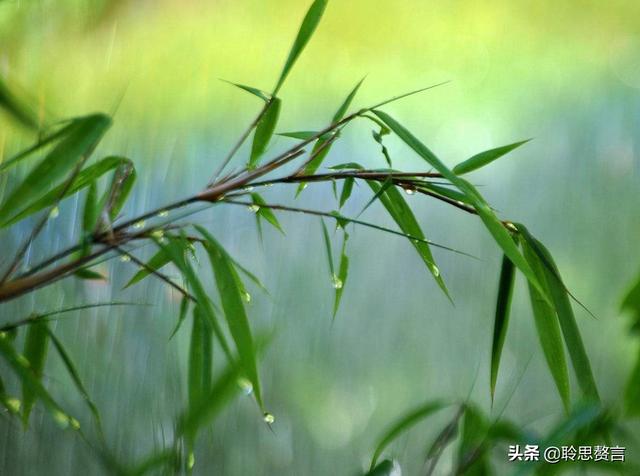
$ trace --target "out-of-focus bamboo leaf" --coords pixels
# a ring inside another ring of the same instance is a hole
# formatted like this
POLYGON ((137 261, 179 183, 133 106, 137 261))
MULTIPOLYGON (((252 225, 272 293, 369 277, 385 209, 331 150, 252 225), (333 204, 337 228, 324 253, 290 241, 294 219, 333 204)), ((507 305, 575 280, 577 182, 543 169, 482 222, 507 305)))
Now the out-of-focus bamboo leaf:
POLYGON ((628 292, 624 296, 621 306, 621 310, 629 312, 632 318, 632 324, 631 328, 633 332, 640 333, 640 274, 635 280, 628 292))
POLYGON ((321 19, 327 4, 329 0, 315 0, 308 10, 299 30, 279 78, 275 87, 273 95, 277 94, 291 70, 294 64, 312 36, 321 19))
POLYGON ((243 90, 253 95, 266 102, 268 102, 270 98, 269 94, 257 88, 241 84, 240 84, 225 80, 221 80, 243 90))
POLYGON ((551 298, 546 294, 545 289, 541 286, 532 270, 518 249, 509 233, 476 189, 469 183, 455 174, 425 145, 403 126, 390 116, 382 111, 374 110, 373 112, 402 140, 421 157, 461 191, 465 194, 496 242, 504 252, 547 301, 551 303, 551 298))
POLYGON ((541 274, 546 281, 552 301, 572 363, 577 380, 582 392, 586 398, 595 401, 600 401, 599 395, 589 360, 570 302, 567 289, 562 280, 558 269, 549 251, 540 241, 533 237, 526 227, 521 224, 515 224, 530 250, 531 260, 537 259, 541 274))
POLYGON ((487 450, 485 446, 489 425, 485 417, 477 407, 466 403, 462 420, 462 426, 460 442, 458 450, 457 474, 462 474, 470 476, 484 476, 490 474, 488 461, 485 454, 487 450))
MULTIPOLYGON (((403 233, 425 240, 424 234, 413 213, 401 194, 395 186, 389 186, 385 192, 379 195, 379 199, 383 204, 391 216, 401 229, 403 233)), ((451 300, 447 287, 436 264, 429 245, 426 241, 422 241, 410 240, 438 285, 445 294, 447 298, 451 300)), ((375 181, 366 181, 372 189, 376 195, 382 186, 375 181)))
POLYGON ((81 279, 88 280, 103 281, 107 281, 107 277, 100 273, 92 270, 88 268, 81 268, 74 272, 75 276, 81 279))
MULTIPOLYGON (((307 140, 311 139, 317 135, 319 131, 294 131, 292 132, 277 133, 276 135, 291 138, 302 140, 307 140)), ((331 137, 330 132, 319 137, 320 140, 325 140, 331 137)))
POLYGON ((267 204, 262 197, 257 193, 252 193, 251 196, 254 207, 258 207, 255 211, 258 222, 259 224, 261 218, 265 220, 269 223, 275 228, 283 234, 285 234, 280 224, 275 215, 271 209, 265 206, 267 204))
POLYGON ((99 209, 97 184, 96 180, 92 180, 89 185, 85 199, 83 210, 83 234, 87 236, 92 233, 96 226, 99 214, 99 209))
MULTIPOLYGON (((570 392, 569 379, 561 332, 556 312, 542 297, 531 284, 529 288, 532 308, 538 334, 548 367, 553 377, 564 407, 568 411, 570 407, 570 392)), ((539 277, 539 282, 546 286, 546 281, 541 264, 525 239, 522 244, 525 257, 539 277)))
POLYGON ((58 422, 64 419, 68 422, 69 418, 59 405, 44 387, 39 379, 34 374, 28 362, 24 356, 17 353, 8 338, 0 336, 0 354, 17 375, 21 382, 23 388, 29 388, 29 392, 40 399, 58 422))
MULTIPOLYGON (((2 226, 8 226, 25 218, 30 215, 53 205, 59 201, 75 194, 80 190, 86 187, 90 187, 99 178, 106 173, 124 164, 131 164, 131 160, 121 157, 107 157, 79 172, 70 184, 61 184, 51 190, 37 200, 29 204, 15 215, 3 223, 2 226)), ((96 202, 94 197, 94 208, 96 202)))
MULTIPOLYGON (((179 330, 187 315, 188 310, 189 306, 189 299, 187 296, 183 296, 181 300, 179 314, 177 322, 175 327, 170 335, 169 339, 170 341, 179 330)), ((194 319, 195 321, 195 316, 194 319)))
POLYGON ((452 419, 440 432, 432 444, 428 448, 426 452, 427 460, 426 465, 427 467, 426 474, 430 476, 434 471, 444 451, 452 441, 454 441, 458 434, 459 428, 459 421, 465 410, 465 405, 460 405, 460 407, 452 419))
POLYGON ((530 141, 531 139, 521 141, 482 152, 473 156, 457 165, 453 168, 453 172, 458 175, 461 175, 473 171, 486 165, 503 156, 513 150, 530 141))
POLYGON ((389 460, 384 460, 379 463, 376 467, 369 470, 364 476, 391 476, 394 474, 400 474, 398 473, 394 473, 395 469, 396 469, 393 461, 389 460))
POLYGON ((212 372, 212 338, 211 329, 206 319, 200 311, 199 306, 195 306, 193 310, 193 321, 189 353, 188 376, 189 404, 189 408, 196 408, 201 402, 202 398, 210 392, 212 372))
POLYGON ((89 395, 72 360, 61 341, 57 337, 48 327, 47 329, 48 335, 62 360, 66 369, 74 383, 74 385, 85 401, 91 412, 98 427, 101 428, 101 418, 97 407, 92 400, 89 395))
POLYGON ((142 280, 150 274, 152 270, 156 271, 160 269, 170 262, 171 262, 171 258, 165 251, 161 249, 152 256, 146 264, 146 267, 140 269, 127 283, 124 287, 125 289, 137 283, 142 280))
POLYGON ((36 130, 38 129, 38 122, 34 113, 19 99, 15 95, 9 88, 4 81, 0 77, 0 108, 4 109, 10 116, 18 122, 27 127, 36 130))
POLYGON ((264 153, 272 137, 279 118, 281 104, 281 100, 274 96, 267 105, 267 109, 258 123, 255 131, 249 162, 249 167, 252 168, 256 167, 261 157, 264 153))
MULTIPOLYGON (((48 344, 48 325, 46 321, 39 319, 30 324, 28 328, 24 346, 24 356, 28 362, 30 371, 36 380, 41 381, 45 364, 48 344)), ((37 397, 37 393, 29 383, 22 382, 23 406, 23 423, 27 425, 31 411, 35 403, 37 397)))
POLYGON ((333 310, 333 316, 334 320, 339 308, 344 289, 348 275, 349 263, 349 259, 346 253, 346 246, 349 236, 345 230, 342 247, 337 277, 333 284, 335 289, 335 296, 333 310))
POLYGON ((105 115, 98 114, 74 121, 72 129, 46 156, 39 164, 35 166, 23 181, 13 189, 0 208, 0 223, 5 224, 25 203, 30 204, 45 195, 51 186, 70 172, 78 165, 80 161, 86 159, 90 153, 97 144, 111 124, 111 119, 105 115))
POLYGON ((325 248, 327 255, 330 273, 332 281, 333 283, 337 278, 334 270, 333 255, 330 237, 324 220, 320 219, 322 227, 323 237, 325 248))
POLYGON ((624 395, 624 403, 625 413, 629 416, 636 417, 640 416, 640 351, 639 353, 636 362, 627 382, 624 395))
POLYGON ((242 369, 246 376, 252 383, 256 400, 260 407, 264 412, 260 381, 257 369, 256 351, 249 323, 244 306, 242 289, 239 285, 239 279, 233 263, 217 241, 202 227, 197 228, 206 240, 205 247, 211 263, 227 323, 238 352, 242 369))
POLYGON ((490 389, 491 397, 493 402, 502 351, 508 326, 511 303, 515 278, 515 268, 512 262, 507 256, 503 257, 499 282, 494 324, 491 360, 490 389))
POLYGON ((353 162, 347 162, 349 163, 345 163, 336 165, 329 167, 328 168, 332 170, 342 170, 347 169, 364 170, 365 168, 361 165, 357 163, 353 162))
POLYGON ((233 363, 234 359, 221 327, 216 316, 213 306, 203 285, 191 265, 185 258, 185 251, 188 244, 184 238, 178 238, 167 234, 165 236, 166 242, 156 241, 157 246, 166 253, 181 272, 189 285, 200 308, 200 312, 204 315, 212 328, 229 362, 233 363))
POLYGON ((218 377, 212 385, 209 392, 203 396, 198 405, 189 409, 182 417, 179 428, 179 434, 190 435, 194 435, 198 429, 207 424, 217 415, 238 390, 237 380, 239 373, 239 369, 230 364, 220 377, 218 377))
POLYGON ((110 186, 103 200, 106 205, 106 211, 111 221, 115 220, 127 199, 137 178, 137 174, 134 166, 132 162, 128 160, 118 166, 115 172, 110 186))
POLYGON ((344 181, 339 201, 339 207, 342 208, 346 202, 347 202, 351 195, 355 181, 354 177, 347 177, 344 181))
POLYGON ((385 432, 379 440, 373 455, 370 466, 370 470, 374 468, 380 456, 392 441, 418 423, 446 406, 444 403, 436 401, 434 402, 429 402, 414 409, 398 419, 385 432))

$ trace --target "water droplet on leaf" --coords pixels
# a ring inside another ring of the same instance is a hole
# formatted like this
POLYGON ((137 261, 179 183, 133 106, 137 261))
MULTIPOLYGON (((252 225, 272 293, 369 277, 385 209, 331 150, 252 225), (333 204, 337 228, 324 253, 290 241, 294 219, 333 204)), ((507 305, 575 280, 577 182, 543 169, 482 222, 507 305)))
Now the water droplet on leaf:
POLYGON ((263 420, 268 424, 270 425, 274 423, 275 421, 275 416, 268 412, 265 412, 263 416, 263 420))
POLYGON ((21 401, 19 399, 15 398, 10 398, 5 401, 5 405, 7 406, 8 410, 14 413, 19 413, 21 405, 21 401))
POLYGON ((137 221, 139 222, 134 223, 133 227, 136 229, 140 229, 144 227, 145 225, 145 221, 143 220, 137 221))
POLYGON ((406 194, 411 195, 415 194, 416 191, 415 188, 411 187, 407 187, 403 190, 405 190, 406 194))
POLYGON ((121 255, 120 260, 122 262, 128 262, 130 261, 130 257, 127 255, 121 255))
POLYGON ((337 275, 333 274, 331 279, 332 283, 332 286, 336 289, 340 289, 343 287, 343 283, 342 281, 337 275))
POLYGON ((56 206, 52 208, 49 214, 49 218, 52 219, 54 219, 58 217, 59 215, 59 208, 56 206))
POLYGON ((192 469, 194 467, 195 463, 195 456, 193 452, 190 452, 187 458, 187 463, 188 469, 192 469))
POLYGON ((158 213, 158 217, 167 217, 169 215, 169 211, 167 210, 163 210, 158 213))
POLYGON ((247 208, 249 211, 255 213, 259 211, 260 210, 260 206, 255 204, 252 204, 247 207, 247 208))
POLYGON ((251 382, 247 379, 243 377, 240 377, 237 382, 239 386, 242 390, 245 395, 250 395, 253 391, 253 386, 251 382))

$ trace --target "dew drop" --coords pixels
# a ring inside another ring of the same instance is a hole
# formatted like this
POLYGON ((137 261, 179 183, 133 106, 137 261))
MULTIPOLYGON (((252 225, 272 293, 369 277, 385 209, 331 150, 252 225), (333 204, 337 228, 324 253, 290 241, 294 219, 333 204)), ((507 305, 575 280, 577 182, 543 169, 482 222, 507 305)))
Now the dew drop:
POLYGON ((193 452, 188 453, 187 462, 188 469, 192 469, 194 467, 195 463, 195 456, 193 452))
POLYGON ((14 413, 19 413, 21 405, 21 401, 19 399, 15 398, 8 398, 10 399, 6 399, 5 404, 9 411, 13 412, 14 413))
POLYGON ((416 190, 414 189, 416 188, 408 187, 404 189, 406 193, 406 194, 411 195, 415 194, 416 190))
POLYGON ((133 227, 136 229, 140 229, 144 227, 145 225, 145 221, 143 220, 141 220, 133 224, 133 227))
POLYGON ((251 302, 252 298, 252 296, 247 292, 245 291, 241 294, 243 294, 243 298, 246 303, 247 303, 251 302))
POLYGON ((435 277, 439 277, 440 275, 440 271, 438 267, 434 265, 432 265, 431 268, 431 270, 433 274, 435 277))
POLYGON ((60 427, 65 428, 69 425, 70 421, 70 419, 67 415, 62 412, 58 411, 54 411, 53 416, 53 417, 56 422, 60 427))
POLYGON ((252 204, 247 207, 247 208, 249 211, 255 213, 259 211, 260 210, 260 206, 255 204, 252 204))
POLYGON ((164 237, 164 233, 163 230, 154 230, 151 234, 152 237, 157 239, 161 239, 164 237))
POLYGON ((332 284, 332 286, 336 289, 340 289, 343 287, 343 283, 342 281, 337 275, 333 274, 331 278, 332 284))
POLYGON ((244 191, 249 192, 253 191, 254 189, 254 187, 252 186, 247 186, 243 188, 244 191))
POLYGON ((21 354, 18 354, 16 358, 18 362, 18 363, 24 367, 29 367, 30 365, 28 359, 21 354))
POLYGON ((7 335, 7 333, 3 331, 0 331, 0 339, 5 339, 7 335))
POLYGON ((266 421, 264 422, 270 425, 274 423, 275 421, 275 416, 268 412, 265 412, 263 416, 263 420, 266 421))
POLYGON ((242 390, 245 395, 250 395, 253 391, 253 386, 251 382, 247 379, 243 377, 242 377, 237 380, 238 385, 242 390))
POLYGON ((76 431, 80 429, 80 425, 79 421, 75 418, 71 417, 70 420, 70 425, 72 429, 76 430, 76 431))
POLYGON ((130 261, 130 257, 127 255, 121 255, 120 260, 122 262, 128 262, 130 261))
POLYGON ((308 185, 307 183, 303 183, 302 185, 301 183, 300 190, 302 190, 306 189, 308 185))
POLYGON ((53 207, 49 213, 49 218, 54 219, 58 217, 59 215, 59 209, 56 205, 55 207, 53 207))
POLYGON ((167 210, 163 210, 158 213, 158 217, 167 217, 169 215, 169 211, 167 210))

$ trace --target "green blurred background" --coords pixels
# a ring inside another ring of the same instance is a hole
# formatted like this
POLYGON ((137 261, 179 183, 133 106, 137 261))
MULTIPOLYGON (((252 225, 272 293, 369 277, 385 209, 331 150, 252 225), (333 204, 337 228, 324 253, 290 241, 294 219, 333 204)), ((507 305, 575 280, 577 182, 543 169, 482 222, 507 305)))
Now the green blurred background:
MULTIPOLYGON (((355 107, 444 80, 452 83, 386 107, 451 166, 479 151, 533 136, 534 141, 473 176, 473 181, 504 217, 523 222, 553 251, 569 287, 598 317, 576 311, 604 400, 618 402, 636 349, 618 309, 621 296, 639 266, 640 3, 634 0, 591 1, 375 1, 331 1, 321 25, 281 93, 284 104, 279 131, 319 128, 327 123, 353 84, 367 74, 355 107)), ((563 412, 535 337, 523 281, 519 281, 493 411, 490 406, 488 368, 500 253, 476 218, 416 195, 408 197, 429 239, 472 253, 479 261, 436 250, 439 266, 456 303, 454 307, 444 297, 404 239, 365 229, 355 229, 349 242, 351 271, 340 312, 331 324, 332 290, 317 218, 280 215, 287 237, 267 228, 262 245, 256 235, 253 215, 241 208, 213 208, 198 216, 238 260, 262 278, 272 295, 254 292, 249 311, 254 331, 274 336, 261 364, 265 401, 277 420, 270 433, 250 397, 238 398, 199 440, 195 474, 352 474, 366 463, 376 438, 391 419, 415 404, 434 398, 472 399, 493 415, 503 412, 529 429, 544 429, 563 412)), ((0 1, 0 72, 13 84, 18 84, 43 118, 61 118, 97 111, 113 112, 116 123, 95 155, 116 153, 133 158, 140 179, 126 215, 180 198, 205 185, 218 163, 261 106, 254 98, 218 80, 227 79, 268 90, 273 86, 308 3, 295 0, 27 1, 0 1)), ((103 268, 112 278, 108 284, 67 281, 0 307, 2 322, 52 308, 111 299, 145 302, 152 306, 91 310, 58 322, 55 327, 79 365, 81 373, 102 412, 111 449, 125 461, 134 461, 172 439, 173 419, 185 401, 187 328, 167 344, 178 312, 178 298, 152 279, 122 292, 135 267, 116 261, 103 268)), ((59 430, 39 408, 27 433, 9 419, 0 419, 0 474, 99 474, 103 468, 74 432, 59 430)), ((354 160, 373 167, 385 166, 366 123, 351 125, 330 155, 329 164, 354 160)), ((79 233, 74 218, 79 204, 71 199, 30 250, 30 261, 63 247, 79 233)), ((439 427, 427 424, 395 443, 390 454, 401 461, 405 475, 421 472, 424 449, 439 427)), ((46 382, 87 427, 91 422, 57 359, 50 359, 46 382)), ((34 139, 3 119, 0 131, 0 154, 5 158, 34 139)), ((336 207, 329 185, 307 187, 299 204, 330 211, 336 207)), ((425 165, 392 137, 387 140, 396 168, 418 170, 425 165)), ((264 196, 273 203, 292 203, 294 189, 273 187, 264 196)), ((27 228, 2 235, 4 263, 27 228)), ((356 214, 371 194, 362 186, 344 214, 356 214)), ((373 206, 363 215, 370 221, 393 226, 381 208, 373 206)), ((279 151, 289 142, 280 137, 270 150, 279 151)), ((445 457, 440 469, 444 475, 450 461, 445 457)))

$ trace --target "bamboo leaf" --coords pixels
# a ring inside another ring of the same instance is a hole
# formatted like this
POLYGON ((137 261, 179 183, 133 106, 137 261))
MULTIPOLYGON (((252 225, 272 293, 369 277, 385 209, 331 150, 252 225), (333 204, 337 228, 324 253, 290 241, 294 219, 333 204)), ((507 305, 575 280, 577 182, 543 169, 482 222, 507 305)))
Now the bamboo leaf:
MULTIPOLYGON (((29 204, 15 215, 2 224, 3 227, 11 225, 37 212, 53 205, 59 201, 75 194, 79 191, 86 187, 90 187, 99 178, 106 173, 124 164, 131 164, 131 160, 120 157, 107 157, 79 172, 70 184, 63 183, 55 187, 40 198, 29 204)), ((94 200, 93 207, 96 204, 94 195, 93 200, 94 200)))
POLYGON ((33 112, 20 100, 13 94, 4 81, 0 77, 0 108, 4 109, 10 116, 18 122, 27 127, 36 130, 38 129, 38 122, 33 112))
POLYGON ((275 96, 282 86, 296 61, 310 39, 318 25, 321 19, 327 4, 329 0, 315 0, 308 10, 293 44, 280 76, 274 89, 273 95, 275 96))
MULTIPOLYGON (((35 379, 41 381, 45 364, 48 344, 48 326, 46 321, 40 319, 30 324, 28 328, 24 346, 24 357, 28 360, 30 370, 35 379)), ((38 395, 30 384, 23 382, 22 390, 23 398, 23 423, 27 425, 31 411, 38 395)))
POLYGON ((347 202, 351 195, 355 181, 354 177, 347 177, 344 181, 339 201, 339 207, 342 208, 346 202, 347 202))
POLYGON ((280 224, 272 210, 267 207, 265 207, 266 203, 260 195, 256 193, 252 193, 251 196, 254 206, 257 206, 256 215, 258 221, 262 218, 265 220, 284 235, 285 234, 280 224))
POLYGON ((392 162, 388 150, 385 145, 383 141, 383 136, 390 133, 389 129, 383 125, 379 132, 372 131, 372 135, 374 139, 381 147, 381 151, 389 167, 392 167, 392 162))
POLYGON ((107 277, 100 273, 92 270, 88 268, 82 268, 72 273, 77 277, 81 279, 88 280, 107 281, 107 277))
POLYGON ((457 474, 464 474, 470 476, 483 476, 491 473, 489 470, 489 465, 486 455, 486 448, 489 425, 485 417, 478 408, 467 403, 465 405, 464 414, 462 418, 462 427, 459 447, 458 449, 457 474))
POLYGON ((492 402, 493 402, 501 356, 509 321, 509 317, 515 277, 515 268, 510 259, 506 256, 503 257, 499 282, 494 324, 491 360, 490 391, 492 402))
POLYGON ((625 295, 621 304, 621 310, 629 312, 632 318, 632 331, 636 332, 640 332, 640 274, 635 280, 629 290, 625 295))
POLYGON ((32 169, 22 183, 15 187, 3 203, 0 209, 0 221, 4 226, 6 221, 17 212, 20 206, 25 203, 30 203, 44 195, 52 183, 55 183, 66 175, 82 160, 86 158, 99 141, 111 124, 111 119, 104 115, 93 115, 77 121, 72 130, 41 162, 32 169))
POLYGON ((333 255, 330 237, 324 220, 320 219, 322 227, 323 234, 323 238, 327 255, 330 273, 333 282, 337 279, 334 269, 333 255))
POLYGON ((270 98, 269 94, 259 89, 249 86, 228 81, 223 79, 222 81, 232 85, 245 91, 253 95, 266 102, 268 102, 270 98))
POLYGON ((387 177, 385 180, 378 188, 371 199, 369 200, 358 214, 358 218, 361 215, 377 200, 394 184, 391 177, 387 177))
POLYGON ((408 130, 389 115, 379 110, 373 110, 374 114, 378 116, 392 131, 421 157, 461 191, 469 200, 493 238, 509 258, 550 304, 551 299, 539 283, 531 268, 519 251, 508 232, 482 197, 472 185, 455 174, 421 142, 408 130))
POLYGON ((181 300, 178 320, 175 327, 170 335, 169 340, 171 340, 180 328, 186 317, 188 311, 189 305, 189 299, 187 296, 183 296, 181 300))
POLYGON ((374 452, 370 466, 370 470, 374 468, 379 458, 385 449, 400 435, 405 432, 418 423, 446 406, 446 405, 437 401, 435 402, 429 402, 416 408, 403 416, 390 426, 380 439, 374 452))
POLYGON ((261 157, 264 153, 272 137, 279 118, 281 104, 281 100, 274 96, 267 105, 266 111, 256 126, 249 163, 249 168, 254 168, 258 163, 261 157))
POLYGON ((340 303, 348 275, 349 263, 349 259, 346 253, 346 244, 349 236, 345 230, 344 234, 337 277, 333 284, 335 289, 335 296, 333 310, 333 318, 335 319, 340 303))
POLYGON ((197 228, 206 240, 205 248, 211 263, 227 323, 238 352, 242 369, 253 385, 254 393, 256 400, 260 407, 264 411, 260 382, 257 369, 256 349, 253 340, 249 323, 243 303, 243 291, 239 285, 239 278, 232 262, 219 243, 202 227, 197 228))
MULTIPOLYGON (((319 131, 296 131, 292 132, 277 133, 276 135, 291 138, 302 140, 307 140, 311 139, 317 135, 319 131)), ((332 134, 328 133, 322 135, 319 139, 325 140, 330 138, 332 134)))
POLYGON ((449 188, 428 182, 424 181, 416 188, 421 189, 425 189, 429 191, 445 197, 451 200, 465 204, 472 205, 471 201, 468 198, 465 194, 460 192, 457 190, 449 188))
POLYGON ((571 306, 567 289, 562 280, 558 269, 550 253, 542 243, 531 235, 526 227, 521 224, 515 224, 530 250, 531 260, 537 260, 540 271, 546 281, 564 338, 580 388, 586 398, 599 403, 600 399, 588 356, 571 306))
POLYGON ((355 86, 349 93, 334 115, 332 119, 332 123, 336 123, 343 119, 351 104, 363 82, 365 78, 363 77, 355 86))
POLYGON ((488 164, 530 141, 531 139, 521 141, 485 151, 475 155, 459 164, 453 168, 453 172, 458 175, 465 174, 480 168, 488 164))
POLYGON ((378 464, 375 468, 373 468, 364 475, 367 476, 391 476, 395 474, 400 474, 395 472, 394 473, 395 467, 394 462, 390 460, 384 460, 378 464))
MULTIPOLYGON (((410 240, 437 283, 449 300, 452 300, 442 277, 439 269, 436 264, 429 245, 425 240, 425 237, 413 213, 401 194, 395 186, 389 186, 385 192, 379 195, 379 198, 391 216, 403 232, 414 237, 419 238, 423 241, 410 240)), ((380 190, 381 185, 373 181, 366 181, 376 194, 380 190)))
POLYGON ((189 395, 189 408, 197 408, 201 401, 210 391, 211 386, 212 364, 212 341, 211 329, 206 319, 201 312, 199 306, 195 306, 193 312, 193 321, 190 345, 189 350, 188 383, 189 395))
POLYGON ((141 281, 150 274, 151 274, 151 270, 157 271, 163 267, 171 261, 171 256, 162 249, 161 249, 153 255, 146 264, 146 267, 140 269, 136 273, 126 284, 123 289, 125 289, 141 281))
POLYGON ((83 232, 85 236, 90 235, 95 228, 98 220, 99 210, 99 206, 97 194, 98 194, 97 187, 97 182, 95 179, 90 182, 85 199, 83 211, 83 232))
MULTIPOLYGON (((552 375, 566 411, 570 409, 570 392, 569 379, 561 332, 556 312, 542 297, 535 287, 529 286, 532 309, 539 338, 548 367, 552 375)), ((546 284, 544 272, 538 259, 526 240, 522 244, 525 257, 539 277, 539 282, 546 284)))
POLYGON ((111 221, 115 220, 125 203, 137 178, 137 173, 131 161, 125 161, 116 169, 109 189, 103 201, 106 205, 106 211, 111 221))
POLYGON ((630 417, 636 417, 640 416, 640 350, 639 352, 634 367, 630 375, 625 388, 624 399, 624 404, 625 414, 630 417))

